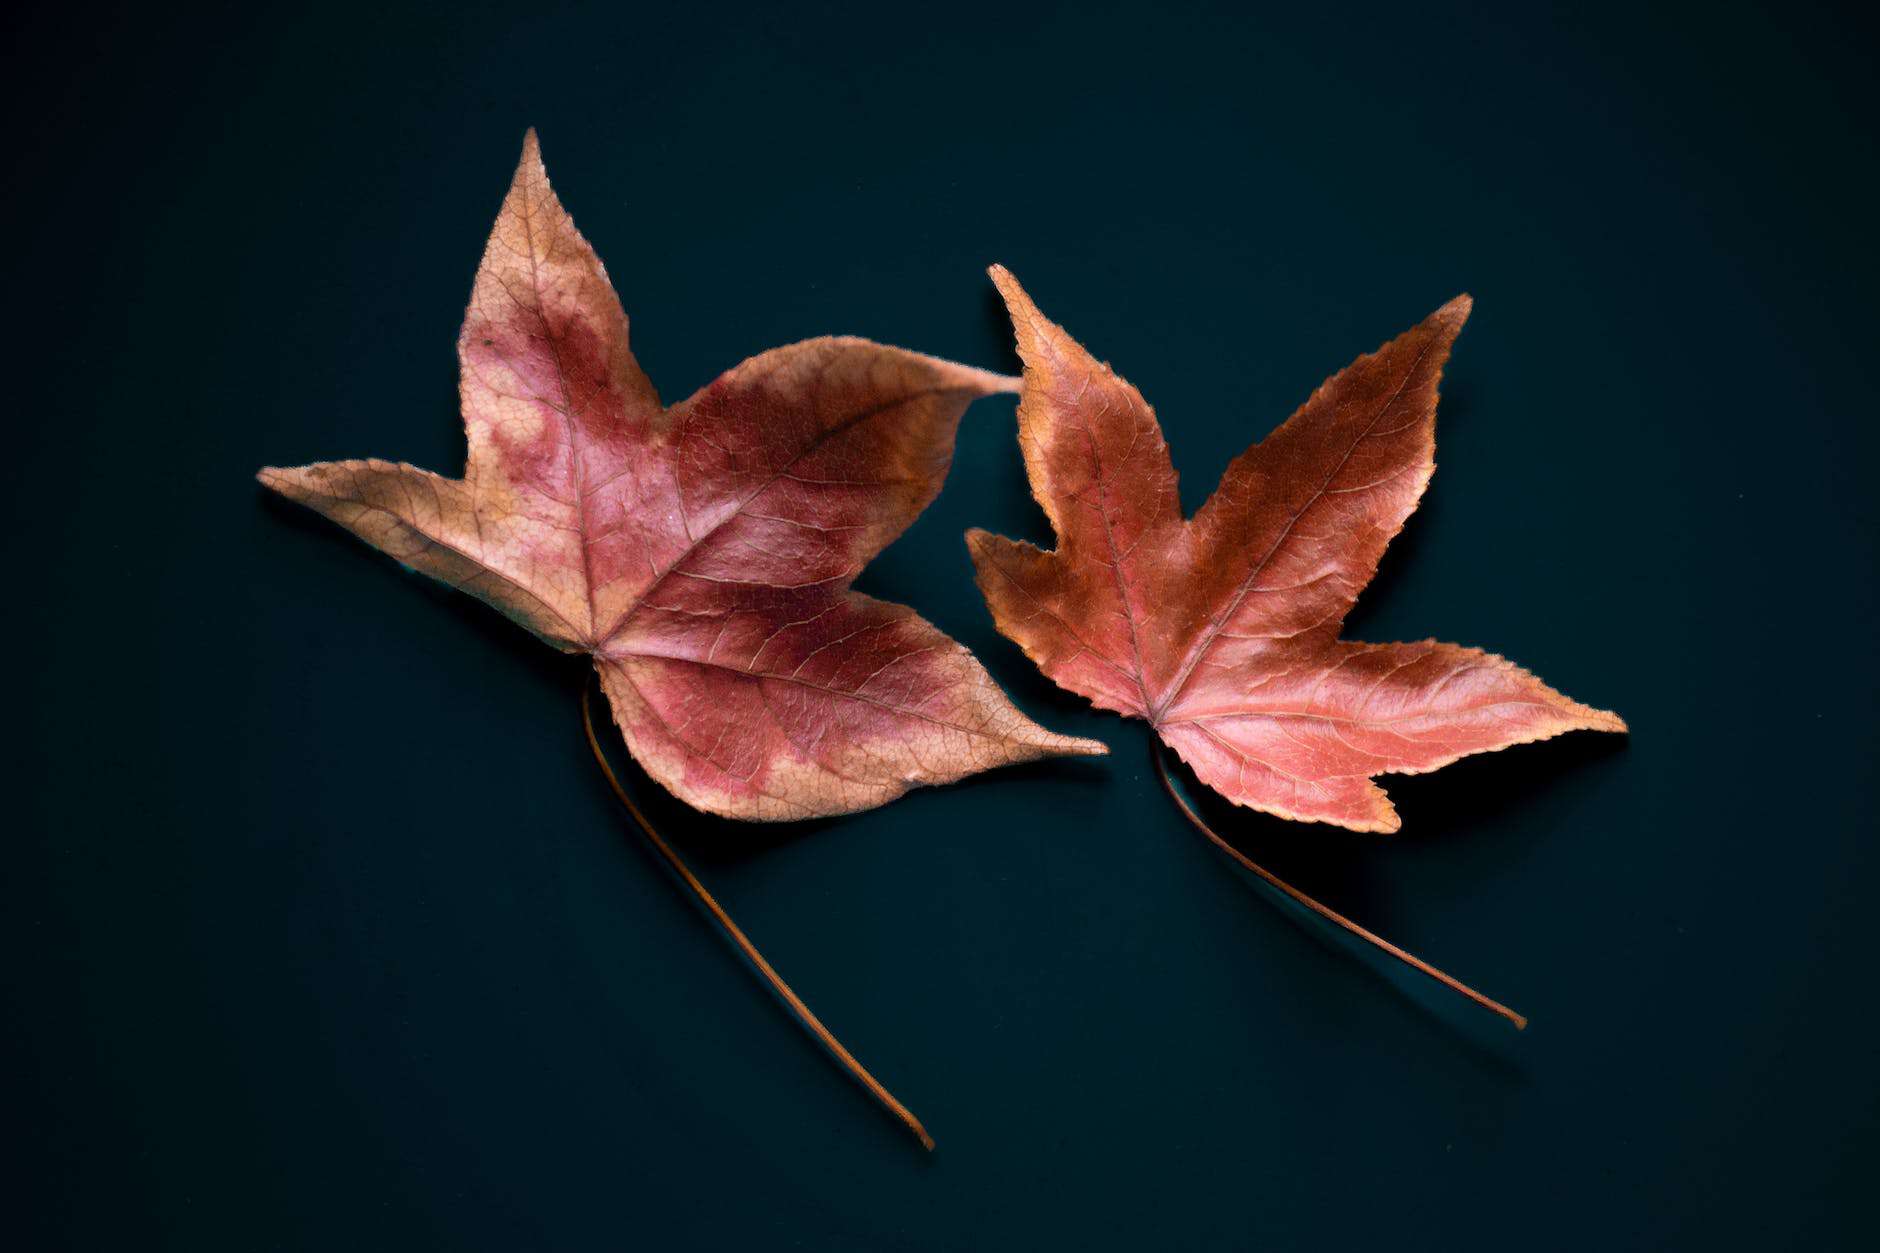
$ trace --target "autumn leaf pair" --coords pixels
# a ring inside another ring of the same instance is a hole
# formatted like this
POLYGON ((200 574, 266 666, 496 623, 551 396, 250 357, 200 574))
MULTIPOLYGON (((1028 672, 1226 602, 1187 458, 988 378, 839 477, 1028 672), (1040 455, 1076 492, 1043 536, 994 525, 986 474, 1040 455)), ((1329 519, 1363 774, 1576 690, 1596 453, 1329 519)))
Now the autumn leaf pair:
MULTIPOLYGON (((1470 308, 1464 296, 1324 383, 1282 427, 1234 461, 1202 510, 1184 519, 1168 450, 1153 412, 1133 388, 1042 315, 1007 270, 992 269, 1016 329, 1023 381, 851 337, 814 339, 754 356, 671 408, 663 405, 629 349, 627 320, 599 260, 549 186, 532 131, 479 268, 458 346, 468 461, 461 480, 375 459, 261 470, 263 484, 324 514, 402 562, 484 599, 557 649, 591 656, 627 747, 648 773, 691 806, 737 819, 782 820, 857 811, 988 768, 1055 754, 1103 754, 1102 743, 1048 732, 1014 708, 973 655, 910 609, 852 591, 853 578, 933 500, 945 478, 962 412, 986 394, 1019 391, 1018 432, 1031 484, 1059 539, 1051 552, 975 530, 967 535, 981 589, 998 625, 1053 681, 1104 708, 1146 720, 1202 781, 1237 803, 1287 818, 1386 832, 1400 824, 1374 775, 1430 771, 1460 757, 1579 729, 1624 730, 1617 716, 1573 702, 1497 655, 1443 643, 1370 645, 1339 639, 1343 619, 1429 483, 1439 375, 1470 308)), ((588 739, 602 770, 652 845, 813 1035, 930 1149, 927 1130, 810 1012, 640 811, 608 763, 583 696, 588 739)), ((1176 792, 1182 812, 1223 852, 1321 917, 1516 1023, 1525 1019, 1277 879, 1211 830, 1176 792)))
MULTIPOLYGON (((1018 380, 864 340, 817 338, 751 357, 676 406, 664 407, 629 349, 627 320, 601 263, 549 186, 532 131, 478 271, 458 347, 469 460, 461 480, 374 459, 260 471, 263 484, 326 515, 399 561, 482 598, 558 649, 592 655, 626 745, 647 772, 691 806, 739 819, 780 820, 856 811, 985 769, 1055 754, 1103 754, 1101 743, 1050 733, 1017 710, 970 653, 910 609, 852 591, 850 583, 936 496, 949 466, 958 421, 973 399, 1020 389, 1018 380)), ((1459 757, 1582 728, 1622 730, 1618 717, 1575 703, 1493 654, 1439 643, 1372 645, 1339 640, 1341 621, 1430 479, 1438 376, 1470 306, 1465 296, 1325 383, 1284 426, 1236 460, 1203 510, 1184 520, 1162 431, 1138 392, 1041 315, 1009 273, 995 266, 1025 364, 1018 431, 1032 485, 1060 540, 1053 553, 977 531, 968 535, 980 585, 999 625, 1053 681, 1105 708, 1147 720, 1205 782, 1236 802, 1282 816, 1383 831, 1399 822, 1372 775, 1429 771, 1459 757)))

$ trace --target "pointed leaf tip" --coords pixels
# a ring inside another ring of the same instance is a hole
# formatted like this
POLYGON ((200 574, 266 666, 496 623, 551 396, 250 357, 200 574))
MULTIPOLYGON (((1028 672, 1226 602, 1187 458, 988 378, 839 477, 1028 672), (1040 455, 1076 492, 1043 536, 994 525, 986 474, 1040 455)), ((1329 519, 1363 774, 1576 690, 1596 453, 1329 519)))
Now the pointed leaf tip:
POLYGON ((546 182, 547 176, 537 132, 532 126, 526 130, 513 181, 546 182))
POLYGON ((292 468, 272 466, 265 466, 256 471, 255 478, 258 483, 270 490, 285 496, 292 496, 294 489, 304 477, 305 468, 292 468))
POLYGON ((987 272, 1010 310, 1017 303, 1030 304, 1029 299, 1016 278, 1005 266, 996 263, 988 267, 987 272))

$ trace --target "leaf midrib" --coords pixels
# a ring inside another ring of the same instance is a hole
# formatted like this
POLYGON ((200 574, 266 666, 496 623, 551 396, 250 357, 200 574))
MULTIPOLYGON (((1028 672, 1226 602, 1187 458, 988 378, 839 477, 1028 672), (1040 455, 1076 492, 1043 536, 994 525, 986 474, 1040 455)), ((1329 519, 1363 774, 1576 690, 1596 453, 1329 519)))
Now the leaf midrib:
POLYGON ((1191 646, 1181 667, 1163 699, 1151 711, 1150 721, 1159 727, 1164 724, 1164 716, 1179 700, 1199 663, 1216 642, 1260 575, 1290 537, 1299 522, 1324 496, 1329 485, 1346 466, 1359 445, 1374 432, 1377 425, 1401 397, 1419 370, 1430 349, 1430 343, 1425 341, 1394 392, 1381 406, 1307 500, 1295 511, 1271 546, 1240 582, 1226 609, 1216 616, 1191 646))

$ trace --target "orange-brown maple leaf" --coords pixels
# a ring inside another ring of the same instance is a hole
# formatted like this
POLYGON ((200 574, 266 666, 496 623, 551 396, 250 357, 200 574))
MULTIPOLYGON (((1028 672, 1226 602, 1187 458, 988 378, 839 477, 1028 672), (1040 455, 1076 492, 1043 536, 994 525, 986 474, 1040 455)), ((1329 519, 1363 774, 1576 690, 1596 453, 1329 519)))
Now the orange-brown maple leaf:
POLYGON ((949 465, 958 421, 973 399, 1014 388, 1006 377, 855 338, 822 338, 775 349, 741 363, 681 403, 665 408, 628 348, 628 322, 601 263, 549 186, 532 131, 481 263, 458 344, 468 461, 461 480, 372 459, 260 471, 263 484, 326 515, 399 561, 482 598, 560 650, 592 654, 629 750, 650 774, 694 807, 741 819, 794 819, 882 805, 913 787, 1056 753, 1101 753, 1102 744, 1049 733, 1018 712, 968 651, 909 609, 853 592, 849 583, 937 494, 949 465))
POLYGON ((1471 303, 1459 296, 1414 328, 1328 379, 1284 425, 1233 461, 1212 497, 1192 519, 1182 517, 1174 470, 1156 417, 1135 388, 1043 316, 1008 272, 992 270, 1013 319, 1025 369, 1018 433, 1031 484, 1059 539, 1053 552, 975 530, 968 534, 980 586, 1000 628, 1056 683, 1118 713, 1146 719, 1205 783, 1237 803, 1290 819, 1328 822, 1362 831, 1396 831, 1401 821, 1373 775, 1430 772, 1459 758, 1580 729, 1624 731, 1620 717, 1572 701, 1498 655, 1442 642, 1367 644, 1339 639, 1344 618, 1417 503, 1432 474, 1438 379, 1471 303))

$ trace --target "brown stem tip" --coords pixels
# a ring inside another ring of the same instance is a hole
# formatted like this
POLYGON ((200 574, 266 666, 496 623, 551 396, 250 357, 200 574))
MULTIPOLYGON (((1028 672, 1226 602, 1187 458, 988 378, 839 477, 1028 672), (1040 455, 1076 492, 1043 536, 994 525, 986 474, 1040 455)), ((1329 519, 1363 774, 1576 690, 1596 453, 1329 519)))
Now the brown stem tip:
POLYGON ((593 755, 616 796, 637 824, 650 846, 673 870, 772 989, 787 1004, 802 1024, 873 1097, 907 1127, 926 1150, 932 1151, 936 1145, 917 1117, 863 1067, 779 975, 670 845, 665 842, 627 792, 602 749, 595 727, 589 685, 584 684, 581 701, 584 730, 593 755))

